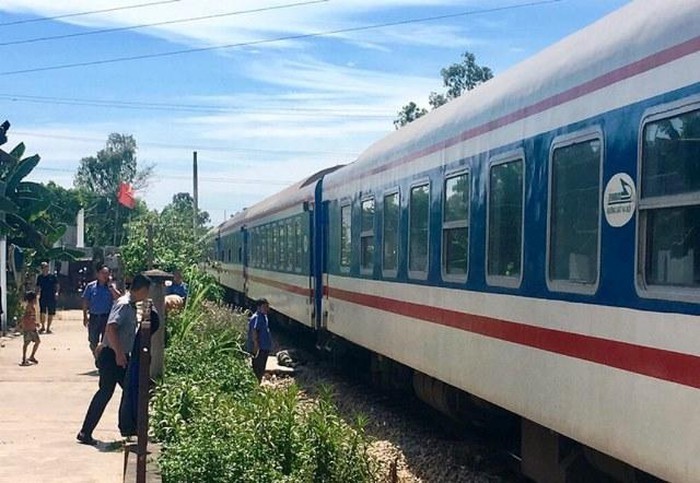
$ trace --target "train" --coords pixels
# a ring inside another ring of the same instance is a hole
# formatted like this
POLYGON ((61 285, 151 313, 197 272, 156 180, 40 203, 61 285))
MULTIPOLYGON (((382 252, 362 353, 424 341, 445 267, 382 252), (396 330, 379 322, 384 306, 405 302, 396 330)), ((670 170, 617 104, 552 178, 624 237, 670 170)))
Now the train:
POLYGON ((620 481, 700 481, 700 112, 700 1, 638 0, 627 5, 373 144, 348 166, 332 166, 244 210, 210 231, 209 270, 242 301, 268 297, 276 312, 303 325, 324 340, 343 340, 411 372, 416 393, 446 407, 466 396, 509 412, 520 420, 522 472, 536 481, 576 481, 580 461, 620 481))

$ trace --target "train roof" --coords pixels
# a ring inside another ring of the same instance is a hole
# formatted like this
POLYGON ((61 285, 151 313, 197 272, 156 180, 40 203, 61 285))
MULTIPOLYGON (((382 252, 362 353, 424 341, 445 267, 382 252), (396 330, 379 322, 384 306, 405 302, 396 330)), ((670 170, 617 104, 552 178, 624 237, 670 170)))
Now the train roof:
POLYGON ((700 33, 700 0, 669 2, 665 0, 637 0, 551 46, 494 78, 380 140, 363 152, 356 161, 328 177, 327 186, 334 187, 363 176, 379 172, 389 164, 396 165, 411 156, 416 157, 459 142, 465 134, 489 129, 496 119, 508 123, 509 119, 520 120, 547 108, 547 103, 571 92, 618 69, 623 69, 649 56, 697 38, 700 33))
POLYGON ((244 225, 263 217, 283 210, 292 206, 300 204, 304 202, 313 200, 316 183, 328 174, 334 172, 345 165, 337 165, 331 167, 325 168, 305 178, 277 193, 268 197, 257 203, 237 213, 221 224, 211 230, 211 233, 226 233, 237 230, 244 225))

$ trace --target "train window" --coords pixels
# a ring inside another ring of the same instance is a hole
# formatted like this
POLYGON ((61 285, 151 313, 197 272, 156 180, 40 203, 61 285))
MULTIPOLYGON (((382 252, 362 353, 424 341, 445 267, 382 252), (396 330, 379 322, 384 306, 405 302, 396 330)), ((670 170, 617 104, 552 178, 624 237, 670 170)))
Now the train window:
POLYGON ((518 158, 495 162, 490 168, 487 201, 488 205, 487 234, 487 278, 489 283, 493 285, 519 286, 521 280, 523 213, 523 199, 524 195, 523 182, 523 159, 518 158))
POLYGON ((287 232, 285 224, 281 221, 278 226, 279 232, 279 246, 280 258, 278 266, 278 270, 285 270, 287 266, 288 257, 287 252, 287 232))
POLYGON ((286 224, 287 244, 287 268, 290 272, 294 270, 296 253, 295 244, 295 234, 293 230, 292 221, 288 220, 286 224))
POLYGON ((409 217, 409 274, 413 277, 417 277, 424 278, 428 270, 429 238, 428 228, 429 224, 430 191, 429 184, 425 183, 411 188, 410 194, 409 217))
POLYGON ((360 265, 362 270, 370 272, 373 268, 374 250, 374 226, 375 204, 374 198, 363 200, 361 206, 361 223, 360 246, 360 265))
POLYGON ((442 245, 442 269, 444 278, 454 278, 462 280, 466 279, 468 259, 469 225, 470 175, 466 172, 446 178, 444 183, 442 245))
POLYGON ((279 265, 280 256, 279 243, 279 227, 276 223, 272 225, 273 241, 273 259, 272 268, 277 269, 279 265))
POLYGON ((398 191, 384 196, 383 205, 383 268, 385 276, 395 276, 398 266, 399 232, 400 200, 398 191))
POLYGON ((273 264, 274 258, 274 254, 273 235, 272 226, 268 224, 265 228, 266 246, 266 268, 271 268, 273 264))
MULTIPOLYGON (((258 236, 257 229, 253 228, 250 232, 250 238, 249 238, 251 246, 250 253, 250 258, 251 258, 250 262, 252 266, 258 266, 258 236)), ((234 245, 238 245, 235 242, 234 245)))
POLYGON ((646 289, 659 292, 661 297, 698 300, 700 281, 700 111, 696 105, 691 110, 687 107, 655 116, 647 120, 643 127, 641 145, 641 187, 639 200, 641 256, 639 261, 643 284, 646 289))
POLYGON ((302 242, 301 219, 297 218, 294 225, 295 231, 295 255, 296 253, 295 262, 295 271, 300 272, 302 271, 302 257, 301 253, 302 247, 301 248, 302 242))
POLYGON ((602 158, 602 140, 598 130, 592 134, 585 134, 567 138, 553 144, 550 162, 550 185, 548 265, 547 269, 549 288, 553 290, 593 293, 597 287, 599 271, 600 236, 601 166, 602 158))
POLYGON ((228 252, 228 262, 231 262, 232 261, 231 250, 229 247, 228 252))
POLYGON ((347 269, 350 267, 351 248, 351 205, 346 205, 341 207, 340 226, 340 267, 347 269))
MULTIPOLYGON (((257 241, 256 230, 252 229, 249 233, 249 241, 251 245, 250 253, 251 257, 250 264, 256 267, 257 263, 257 241)), ((234 243, 234 251, 236 250, 238 245, 237 240, 234 243)))

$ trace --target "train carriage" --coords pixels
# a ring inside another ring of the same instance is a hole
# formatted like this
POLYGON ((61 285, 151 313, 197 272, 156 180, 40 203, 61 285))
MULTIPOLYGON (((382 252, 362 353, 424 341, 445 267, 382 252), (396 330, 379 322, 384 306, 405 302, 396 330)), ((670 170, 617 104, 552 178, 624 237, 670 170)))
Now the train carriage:
POLYGON ((320 301, 316 296, 321 285, 320 273, 322 251, 313 248, 322 242, 322 235, 316 227, 320 226, 321 206, 320 200, 323 175, 340 168, 336 166, 321 171, 303 180, 249 208, 245 213, 246 253, 247 259, 246 282, 246 294, 249 299, 266 298, 271 301, 274 311, 313 329, 317 327, 320 314, 320 301))
MULTIPOLYGON (((548 428, 659 477, 675 481, 700 481, 700 440, 695 429, 700 413, 700 261, 700 70, 700 1, 633 3, 373 145, 352 165, 325 177, 323 200, 329 203, 328 270, 325 290, 326 330, 523 417, 523 440, 534 441, 548 428)), ((525 458, 525 471, 539 480, 547 472, 525 458)))
POLYGON ((318 331, 320 339, 341 338, 412 370, 417 394, 437 404, 466 393, 521 417, 523 471, 537 481, 566 481, 580 455, 623 480, 633 481, 638 472, 613 463, 603 454, 670 481, 700 481, 700 440, 695 429, 700 420, 700 64, 700 1, 636 1, 374 144, 351 165, 327 169, 253 206, 220 228, 241 251, 242 280, 221 278, 222 283, 250 298, 268 297, 275 310, 318 331))
POLYGON ((210 252, 209 257, 211 261, 208 271, 217 278, 222 285, 239 294, 245 294, 245 286, 244 239, 244 226, 245 212, 241 212, 234 215, 228 220, 208 234, 210 242, 210 252))

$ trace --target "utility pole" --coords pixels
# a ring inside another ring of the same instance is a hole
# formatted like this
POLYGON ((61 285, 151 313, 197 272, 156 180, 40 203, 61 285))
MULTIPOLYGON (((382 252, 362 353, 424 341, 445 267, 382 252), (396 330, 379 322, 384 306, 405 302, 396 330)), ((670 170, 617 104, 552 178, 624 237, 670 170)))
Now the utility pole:
POLYGON ((193 198, 194 202, 193 211, 193 235, 195 242, 197 238, 198 216, 198 176, 197 155, 197 151, 193 151, 193 198))

